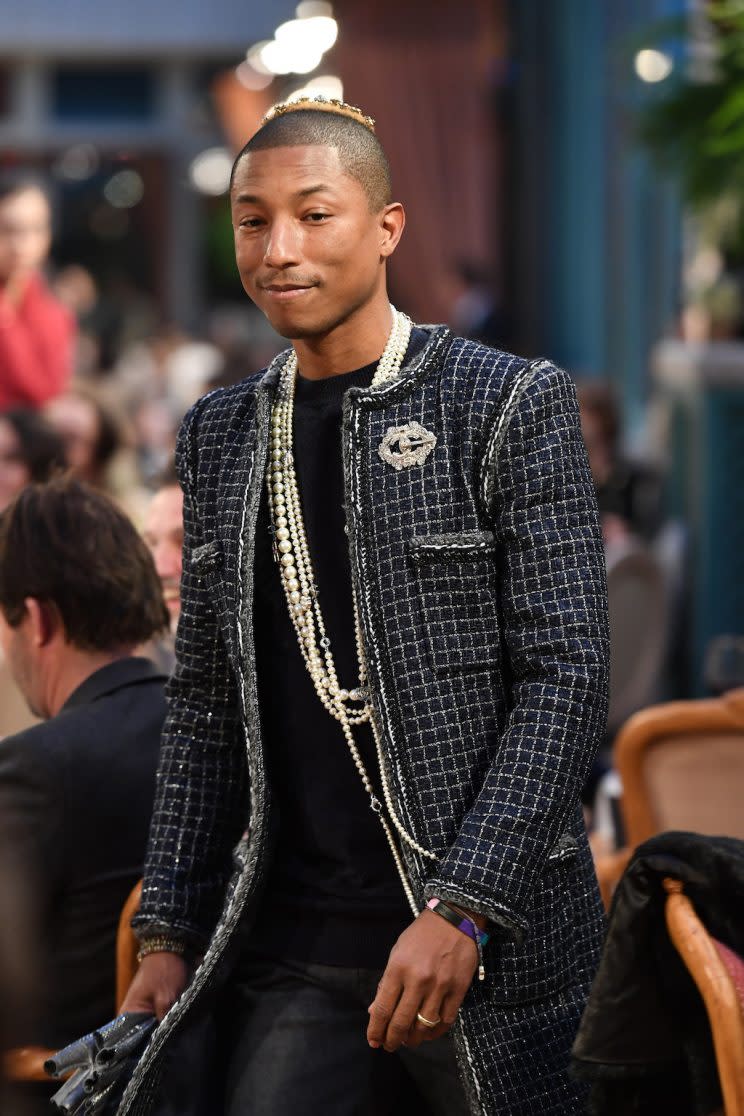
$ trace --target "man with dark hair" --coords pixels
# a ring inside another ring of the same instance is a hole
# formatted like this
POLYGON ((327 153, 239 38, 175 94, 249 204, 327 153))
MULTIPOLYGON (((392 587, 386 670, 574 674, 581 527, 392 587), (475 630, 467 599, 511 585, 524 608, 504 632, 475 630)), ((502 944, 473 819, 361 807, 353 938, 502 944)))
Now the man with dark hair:
POLYGON ((151 553, 162 587, 164 600, 171 618, 171 631, 175 632, 180 610, 180 587, 182 570, 183 526, 183 494, 176 477, 165 474, 162 479, 148 506, 143 523, 143 537, 151 553))
POLYGON ((48 256, 51 240, 51 210, 45 191, 35 178, 27 174, 6 173, 0 176, 0 409, 15 406, 38 406, 62 392, 72 372, 74 332, 73 319, 65 308, 50 292, 40 272, 48 256))
POLYGON ((581 1111, 583 1090, 568 1074, 569 1052, 600 949, 602 915, 579 797, 607 716, 608 637, 602 541, 572 381, 548 361, 528 362, 431 327, 417 327, 388 304, 385 267, 404 229, 403 206, 391 200, 387 164, 368 117, 344 103, 306 100, 279 106, 235 161, 231 197, 237 264, 245 290, 292 346, 263 373, 200 400, 179 433, 178 467, 184 494, 185 537, 180 622, 138 929, 143 960, 125 1005, 162 1018, 118 1108, 119 1116, 153 1113, 174 1036, 200 1017, 227 973, 233 973, 223 1014, 231 1053, 224 1110, 230 1116, 353 1114, 407 1111, 386 1074, 399 1059, 415 1078, 430 1112, 450 1116, 567 1116, 581 1111))
POLYGON ((43 935, 44 999, 36 1026, 36 1042, 58 1047, 110 1018, 115 1008, 115 932, 123 902, 141 874, 153 796, 160 733, 165 711, 163 680, 148 661, 134 656, 135 647, 167 626, 168 619, 150 554, 131 523, 108 499, 76 481, 61 480, 26 488, 0 517, 0 641, 17 682, 31 708, 45 722, 0 741, 0 807, 5 835, 19 857, 39 908, 43 935))

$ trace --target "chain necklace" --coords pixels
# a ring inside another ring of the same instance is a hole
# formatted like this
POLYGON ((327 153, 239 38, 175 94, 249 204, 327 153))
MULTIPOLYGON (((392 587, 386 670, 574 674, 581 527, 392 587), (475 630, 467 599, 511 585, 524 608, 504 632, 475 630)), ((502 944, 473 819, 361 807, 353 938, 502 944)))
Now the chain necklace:
MULTIPOLYGON (((320 701, 341 727, 349 750, 373 810, 377 814, 389 845, 410 906, 415 916, 419 913, 402 859, 385 812, 402 839, 423 856, 435 860, 434 855, 420 845, 406 832, 395 811, 385 775, 380 738, 372 715, 356 591, 352 586, 359 683, 350 690, 340 687, 336 667, 321 611, 303 518, 293 452, 294 399, 297 376, 297 357, 293 352, 283 367, 271 421, 271 461, 267 473, 270 512, 274 530, 275 556, 280 566, 282 584, 303 658, 320 701), (376 746, 385 807, 377 797, 354 738, 353 727, 366 722, 371 724, 376 746)), ((409 344, 412 324, 409 318, 392 307, 393 319, 392 329, 372 380, 373 388, 398 377, 409 344)))

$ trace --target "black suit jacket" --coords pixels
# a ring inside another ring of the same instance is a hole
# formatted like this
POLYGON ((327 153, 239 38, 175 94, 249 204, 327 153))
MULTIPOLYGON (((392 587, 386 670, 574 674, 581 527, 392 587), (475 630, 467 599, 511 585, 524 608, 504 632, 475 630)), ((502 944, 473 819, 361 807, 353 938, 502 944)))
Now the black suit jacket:
POLYGON ((0 811, 4 829, 30 875, 39 905, 42 970, 42 1007, 34 1034, 22 1039, 59 1047, 114 1017, 115 935, 121 908, 142 871, 152 806, 160 736, 165 713, 163 678, 146 658, 126 657, 99 669, 74 691, 57 717, 0 741, 0 811))

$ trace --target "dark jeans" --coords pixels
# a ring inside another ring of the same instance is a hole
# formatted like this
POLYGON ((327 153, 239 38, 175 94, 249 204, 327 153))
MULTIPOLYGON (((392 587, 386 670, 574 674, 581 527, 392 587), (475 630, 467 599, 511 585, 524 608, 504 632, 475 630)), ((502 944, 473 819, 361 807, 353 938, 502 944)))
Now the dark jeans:
POLYGON ((252 955, 244 960, 229 995, 228 1017, 234 1042, 227 1071, 225 1116, 282 1116, 297 1113, 307 1116, 467 1116, 468 1108, 458 1073, 452 1040, 446 1036, 413 1050, 402 1049, 396 1054, 371 1049, 366 1042, 367 1010, 375 995, 382 971, 281 961, 252 955), (412 1096, 411 1079, 420 1095, 418 1102, 412 1096))

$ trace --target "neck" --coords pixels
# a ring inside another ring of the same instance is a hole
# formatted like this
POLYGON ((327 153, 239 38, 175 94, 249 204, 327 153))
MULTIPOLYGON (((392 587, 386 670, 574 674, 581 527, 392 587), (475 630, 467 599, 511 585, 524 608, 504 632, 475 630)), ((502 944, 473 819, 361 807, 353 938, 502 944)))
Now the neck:
POLYGON ((305 379, 320 380, 361 368, 379 359, 385 348, 391 330, 393 319, 387 295, 382 298, 376 299, 374 305, 365 307, 364 314, 354 314, 327 333, 313 337, 297 339, 293 344, 297 357, 299 371, 305 379))
POLYGON ((132 654, 135 648, 128 647, 113 651, 88 652, 75 649, 68 644, 63 660, 58 671, 50 681, 46 705, 47 714, 49 718, 56 716, 76 689, 98 670, 132 654))

